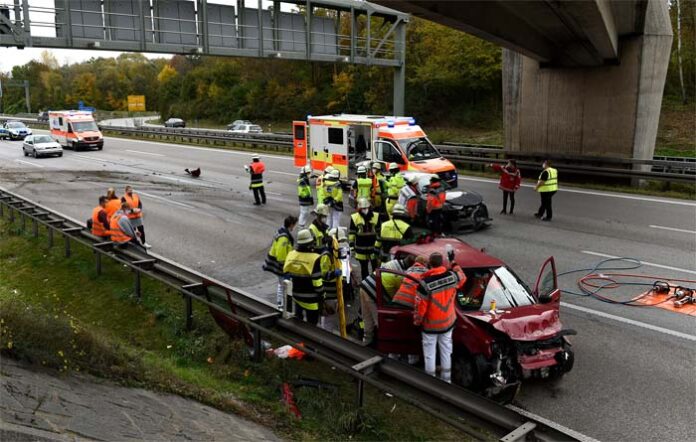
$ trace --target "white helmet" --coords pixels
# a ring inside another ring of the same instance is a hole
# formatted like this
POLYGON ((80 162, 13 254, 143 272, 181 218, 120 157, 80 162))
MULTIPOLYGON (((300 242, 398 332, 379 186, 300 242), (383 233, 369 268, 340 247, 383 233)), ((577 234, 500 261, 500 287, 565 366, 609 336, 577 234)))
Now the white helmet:
POLYGON ((300 245, 305 245, 314 242, 314 238, 310 230, 308 229, 303 229, 298 232, 297 239, 297 244, 300 245))
POLYGON ((389 171, 398 170, 399 170, 399 166, 395 163, 393 162, 389 164, 389 171))
POLYGON ((394 205, 392 211, 392 215, 407 215, 406 211, 403 205, 397 203, 397 204, 394 205))
POLYGON ((318 204, 314 211, 313 211, 315 215, 328 217, 329 213, 329 208, 327 205, 323 204, 318 204))
POLYGON ((367 173, 367 169, 363 166, 359 166, 357 169, 357 174, 365 174, 367 173))
POLYGON ((301 168, 301 173, 304 174, 311 174, 312 170, 311 166, 307 165, 306 165, 301 168))
POLYGON ((359 198, 357 202, 357 208, 359 209, 363 209, 367 208, 369 209, 371 205, 369 200, 366 198, 359 198))
POLYGON ((416 175, 412 175, 408 178, 408 182, 413 185, 418 185, 419 181, 419 177, 416 175))
POLYGON ((380 163, 376 161, 374 163, 373 161, 371 168, 374 170, 382 170, 382 167, 380 163))
POLYGON ((339 178, 340 180, 340 171, 336 169, 333 169, 330 174, 330 178, 338 180, 339 178))
POLYGON ((260 160, 260 156, 258 155, 253 155, 252 158, 252 160, 257 161, 255 160, 260 160))
POLYGON ((325 175, 329 175, 335 170, 333 166, 329 165, 324 169, 324 173, 325 175))

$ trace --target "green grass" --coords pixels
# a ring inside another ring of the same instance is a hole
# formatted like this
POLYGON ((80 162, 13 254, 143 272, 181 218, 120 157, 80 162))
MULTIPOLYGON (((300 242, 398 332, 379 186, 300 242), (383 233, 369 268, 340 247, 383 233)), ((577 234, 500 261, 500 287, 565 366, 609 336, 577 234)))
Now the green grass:
POLYGON ((672 156, 680 156, 696 157, 696 103, 683 104, 680 100, 664 96, 657 137, 655 155, 672 156))
POLYGON ((368 387, 366 391, 366 405, 362 410, 354 407, 355 385, 353 379, 317 361, 297 361, 269 358, 258 364, 250 362, 243 341, 230 339, 214 323, 206 309, 194 303, 194 331, 185 331, 182 298, 158 282, 143 278, 142 299, 139 303, 133 296, 133 276, 130 270, 104 258, 102 276, 96 274, 92 252, 81 246, 73 246, 73 257, 65 260, 62 247, 48 248, 45 235, 35 239, 19 232, 17 221, 13 226, 6 220, 0 220, 0 349, 3 355, 68 373, 74 371, 86 372, 124 384, 179 394, 246 417, 271 427, 279 436, 296 440, 462 440, 462 434, 398 400, 390 398, 368 387), (289 414, 279 400, 279 386, 284 382, 291 382, 301 377, 318 379, 336 386, 331 390, 295 389, 296 400, 303 417, 300 421, 289 414))

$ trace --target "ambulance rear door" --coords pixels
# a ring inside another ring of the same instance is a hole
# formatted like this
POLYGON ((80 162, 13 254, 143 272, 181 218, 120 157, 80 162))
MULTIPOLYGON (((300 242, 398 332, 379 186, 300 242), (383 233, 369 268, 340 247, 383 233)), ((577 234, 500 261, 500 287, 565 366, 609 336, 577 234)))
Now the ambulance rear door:
POLYGON ((66 134, 67 134, 66 126, 67 122, 65 120, 64 114, 57 113, 53 114, 49 114, 49 122, 51 134, 52 138, 62 146, 65 147, 67 146, 66 134))
POLYGON ((293 121, 293 141, 294 163, 295 167, 304 167, 307 163, 307 124, 303 121, 293 121))
POLYGON ((327 127, 327 141, 324 150, 327 160, 327 162, 340 172, 341 179, 344 180, 348 177, 348 146, 347 131, 348 127, 344 125, 335 124, 327 127))

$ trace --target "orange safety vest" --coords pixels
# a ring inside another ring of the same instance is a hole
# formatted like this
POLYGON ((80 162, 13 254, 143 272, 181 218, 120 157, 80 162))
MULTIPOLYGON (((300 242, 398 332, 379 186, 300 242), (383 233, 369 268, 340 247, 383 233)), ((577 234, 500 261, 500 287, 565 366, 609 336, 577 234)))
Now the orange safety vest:
POLYGON ((118 215, 116 214, 110 218, 110 227, 111 241, 121 244, 131 241, 133 238, 125 234, 122 230, 119 225, 119 220, 126 215, 118 215))
MULTIPOLYGON (((103 224, 99 219, 99 213, 106 210, 100 206, 98 206, 93 209, 91 220, 92 220, 92 226, 91 233, 96 236, 103 237, 109 236, 110 232, 105 228, 103 224)), ((107 216, 107 220, 109 219, 107 216)))
POLYGON ((113 198, 115 199, 110 199, 107 203, 105 209, 107 215, 107 219, 111 221, 111 217, 121 208, 121 200, 117 198, 113 198))
POLYGON ((253 174, 261 174, 265 172, 265 167, 264 163, 259 161, 260 162, 253 162, 250 164, 250 168, 253 174))
MULTIPOLYGON (((125 193, 123 197, 132 209, 138 208, 140 204, 139 196, 133 192, 132 197, 127 196, 129 195, 125 193)), ((129 212, 126 216, 130 219, 136 219, 142 217, 142 212, 134 213, 129 212)))
POLYGON ((455 303, 456 292, 466 283, 466 277, 460 268, 456 266, 451 270, 447 270, 444 266, 433 268, 422 274, 421 280, 426 286, 427 294, 423 297, 421 292, 416 299, 416 320, 421 322, 423 332, 430 333, 445 333, 453 327, 456 320, 455 303))
POLYGON ((392 299, 393 303, 412 309, 414 308, 418 289, 420 285, 419 285, 418 281, 423 274, 429 269, 421 263, 416 263, 408 269, 407 274, 415 279, 404 277, 401 285, 392 299))
POLYGON ((431 185, 431 189, 428 192, 426 199, 427 207, 426 205, 427 214, 433 211, 442 209, 446 201, 446 193, 441 187, 439 183, 435 186, 431 185))

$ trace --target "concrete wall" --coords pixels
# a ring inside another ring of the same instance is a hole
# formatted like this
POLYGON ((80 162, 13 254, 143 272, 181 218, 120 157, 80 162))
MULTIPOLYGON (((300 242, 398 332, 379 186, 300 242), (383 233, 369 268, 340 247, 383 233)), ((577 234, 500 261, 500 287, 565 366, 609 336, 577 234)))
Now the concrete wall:
POLYGON ((672 38, 667 3, 660 0, 649 0, 645 18, 645 28, 643 34, 623 37, 619 41, 619 63, 615 65, 583 68, 542 68, 537 61, 509 50, 503 50, 503 93, 506 149, 510 151, 652 159, 660 111, 661 101, 669 59, 672 38))

